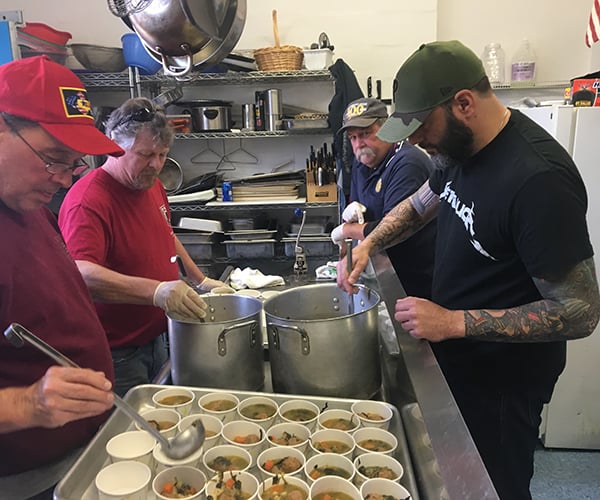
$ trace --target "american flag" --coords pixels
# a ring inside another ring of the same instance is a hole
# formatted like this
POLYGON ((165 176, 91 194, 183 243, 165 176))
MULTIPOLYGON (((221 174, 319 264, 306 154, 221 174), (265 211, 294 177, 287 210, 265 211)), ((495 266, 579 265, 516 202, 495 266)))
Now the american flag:
POLYGON ((600 0, 593 0, 593 4, 589 19, 585 37, 585 44, 589 47, 600 39, 600 0))

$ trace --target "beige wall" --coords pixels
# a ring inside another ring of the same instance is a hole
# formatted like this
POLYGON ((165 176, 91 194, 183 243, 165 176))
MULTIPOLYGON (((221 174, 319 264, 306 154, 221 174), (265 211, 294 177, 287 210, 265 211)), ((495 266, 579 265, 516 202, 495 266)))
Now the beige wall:
MULTIPOLYGON (((564 81, 589 71, 592 51, 586 47, 583 41, 591 0, 575 0, 567 4, 545 0, 504 0, 500 2, 473 0, 380 0, 372 4, 345 0, 247 0, 248 8, 246 23, 238 48, 248 49, 272 45, 271 9, 278 9, 279 29, 282 43, 306 46, 315 41, 321 31, 326 31, 335 47, 335 57, 344 59, 356 72, 359 82, 364 87, 367 76, 383 80, 384 97, 389 97, 392 79, 400 64, 422 41, 459 38, 479 54, 488 41, 500 42, 506 51, 507 65, 520 40, 525 37, 530 38, 538 58, 538 81, 549 82, 564 81)), ((26 20, 43 22, 72 33, 74 42, 120 45, 120 35, 129 29, 120 20, 111 14, 104 0, 0 0, 0 10, 21 9, 26 20)))

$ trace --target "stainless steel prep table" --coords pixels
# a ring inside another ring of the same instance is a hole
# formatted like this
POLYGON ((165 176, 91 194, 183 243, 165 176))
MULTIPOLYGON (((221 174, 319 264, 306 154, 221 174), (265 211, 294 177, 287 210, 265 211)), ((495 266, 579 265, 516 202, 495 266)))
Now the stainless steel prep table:
POLYGON ((379 291, 388 313, 387 321, 380 321, 380 333, 382 340, 382 370, 384 375, 383 390, 385 399, 400 409, 405 428, 420 493, 423 499, 499 499, 497 494, 428 342, 414 339, 395 321, 389 321, 393 318, 396 300, 407 296, 386 254, 380 253, 371 258, 374 275, 363 280, 365 284, 379 291))

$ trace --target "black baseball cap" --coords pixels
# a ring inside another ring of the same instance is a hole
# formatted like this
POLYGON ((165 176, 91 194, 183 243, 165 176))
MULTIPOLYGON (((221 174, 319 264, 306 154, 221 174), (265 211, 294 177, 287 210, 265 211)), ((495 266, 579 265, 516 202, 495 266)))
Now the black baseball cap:
POLYGON ((365 128, 370 126, 379 119, 388 117, 387 107, 382 101, 372 98, 360 98, 350 103, 344 112, 343 117, 342 126, 339 130, 339 132, 351 127, 365 128))
POLYGON ((473 88, 486 74, 482 62, 474 52, 457 40, 433 42, 421 45, 402 65, 397 73, 393 84, 395 109, 386 122, 377 133, 378 137, 387 142, 396 142, 406 139, 420 127, 435 107, 449 100, 460 90, 473 88))

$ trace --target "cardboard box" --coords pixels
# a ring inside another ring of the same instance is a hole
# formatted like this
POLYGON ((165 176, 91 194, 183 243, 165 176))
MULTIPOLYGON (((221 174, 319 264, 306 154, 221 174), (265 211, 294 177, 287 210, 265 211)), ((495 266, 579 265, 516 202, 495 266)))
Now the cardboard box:
POLYGON ((575 79, 571 89, 571 104, 578 107, 591 106, 600 106, 600 79, 575 79))

